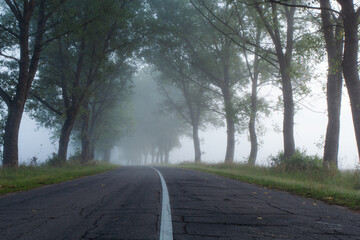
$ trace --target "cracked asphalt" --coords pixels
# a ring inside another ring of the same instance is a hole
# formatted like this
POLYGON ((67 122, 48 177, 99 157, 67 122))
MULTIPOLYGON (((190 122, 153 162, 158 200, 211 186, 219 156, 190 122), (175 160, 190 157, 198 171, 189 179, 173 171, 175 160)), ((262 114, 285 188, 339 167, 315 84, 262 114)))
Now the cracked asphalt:
MULTIPOLYGON (((182 169, 158 167, 157 169, 163 174, 169 190, 174 239, 300 239, 360 239, 360 215, 340 207, 327 205, 320 202, 300 197, 213 175, 182 169)), ((53 185, 33 190, 0 197, 0 239, 159 239, 161 202, 161 183, 158 175, 153 169, 145 167, 123 167, 118 169, 102 174, 53 185)))
POLYGON ((53 185, 33 190, 0 197, 0 240, 11 239, 37 240, 44 239, 119 239, 157 239, 159 235, 159 221, 161 188, 159 176, 155 171, 149 168, 124 167, 102 174, 53 185))

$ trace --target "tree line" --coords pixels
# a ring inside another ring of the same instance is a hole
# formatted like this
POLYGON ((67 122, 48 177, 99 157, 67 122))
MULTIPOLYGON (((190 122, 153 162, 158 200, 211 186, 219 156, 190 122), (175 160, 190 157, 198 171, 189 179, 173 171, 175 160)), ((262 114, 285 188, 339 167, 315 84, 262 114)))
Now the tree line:
POLYGON ((353 0, 321 1, 297 0, 282 1, 270 0, 157 0, 141 1, 133 0, 111 1, 32 0, 16 1, 6 0, 1 4, 0 33, 1 106, 3 137, 3 166, 15 168, 18 164, 18 136, 21 119, 25 109, 41 125, 52 129, 59 142, 57 157, 60 163, 66 163, 68 147, 71 135, 80 142, 82 163, 94 158, 96 152, 103 152, 104 159, 109 160, 109 153, 114 146, 121 145, 125 154, 136 161, 150 154, 153 162, 169 160, 169 152, 178 145, 180 135, 188 131, 194 141, 195 162, 201 162, 201 148, 199 131, 210 125, 218 126, 223 118, 227 132, 227 144, 224 162, 234 162, 236 132, 248 133, 251 146, 248 163, 255 164, 259 147, 260 120, 274 107, 260 92, 264 85, 282 90, 278 106, 283 112, 283 135, 284 157, 289 159, 295 152, 294 121, 298 99, 305 98, 310 91, 309 86, 314 65, 326 58, 328 63, 326 90, 328 118, 324 147, 323 162, 325 167, 337 167, 339 143, 341 97, 344 80, 350 100, 357 146, 360 152, 360 115, 358 61, 358 30, 360 9, 353 0), (133 97, 134 77, 151 80, 141 72, 145 65, 155 73, 154 77, 163 100, 154 102, 166 112, 155 117, 151 112, 145 119, 153 119, 158 125, 147 122, 141 123, 141 115, 150 109, 142 108, 142 103, 150 102, 151 93, 141 101, 133 97), (153 137, 160 131, 163 135, 155 141, 153 137))

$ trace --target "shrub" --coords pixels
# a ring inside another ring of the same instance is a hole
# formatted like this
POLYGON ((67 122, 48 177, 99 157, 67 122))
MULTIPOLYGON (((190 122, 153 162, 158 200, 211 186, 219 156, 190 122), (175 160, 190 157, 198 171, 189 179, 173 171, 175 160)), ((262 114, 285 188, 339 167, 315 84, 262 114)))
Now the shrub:
POLYGON ((284 170, 288 172, 305 171, 322 171, 322 159, 316 155, 312 156, 306 154, 306 151, 301 151, 297 149, 294 155, 289 158, 285 158, 283 152, 278 153, 278 155, 269 157, 269 161, 272 168, 274 168, 284 170))
POLYGON ((52 155, 47 158, 49 159, 46 159, 44 165, 47 166, 53 167, 57 167, 61 166, 62 163, 60 159, 56 153, 52 153, 52 155))
POLYGON ((353 174, 353 178, 355 179, 353 179, 354 187, 356 190, 360 190, 360 165, 358 165, 355 170, 353 174))
POLYGON ((73 163, 80 163, 81 161, 81 153, 80 149, 76 149, 76 150, 73 155, 70 156, 68 160, 73 163))

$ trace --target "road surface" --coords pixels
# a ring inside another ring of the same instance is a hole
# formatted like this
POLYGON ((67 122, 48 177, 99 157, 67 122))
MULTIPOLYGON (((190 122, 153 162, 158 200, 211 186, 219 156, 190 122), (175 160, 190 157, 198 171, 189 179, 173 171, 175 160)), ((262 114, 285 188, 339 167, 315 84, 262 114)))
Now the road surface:
MULTIPOLYGON (((173 235, 173 239, 237 239, 360 239, 360 215, 339 207, 326 205, 320 202, 295 196, 284 192, 275 191, 217 176, 183 169, 157 167, 164 178, 169 192, 173 235)), ((159 175, 155 170, 148 167, 124 167, 102 174, 44 187, 30 191, 6 195, 0 198, 0 239, 105 239, 159 239, 161 229, 162 187, 159 175)))

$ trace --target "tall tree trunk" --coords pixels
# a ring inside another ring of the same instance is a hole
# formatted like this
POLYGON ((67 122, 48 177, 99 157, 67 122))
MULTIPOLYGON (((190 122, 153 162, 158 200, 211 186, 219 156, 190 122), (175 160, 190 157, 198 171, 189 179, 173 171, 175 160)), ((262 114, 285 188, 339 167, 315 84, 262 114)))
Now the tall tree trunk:
POLYGON ((155 164, 155 147, 153 146, 151 146, 151 163, 154 164, 155 164))
POLYGON ((90 158, 91 159, 95 159, 95 141, 91 141, 90 148, 90 156, 89 154, 90 158))
POLYGON ((58 155, 60 162, 60 164, 64 164, 66 162, 67 156, 67 152, 70 139, 70 136, 75 122, 78 110, 74 109, 70 109, 72 110, 69 110, 66 116, 66 118, 61 130, 61 134, 59 140, 59 144, 58 155))
POLYGON ((345 34, 344 55, 342 64, 345 81, 348 92, 350 99, 353 121, 358 151, 358 156, 360 156, 360 85, 358 69, 358 35, 359 15, 359 10, 355 11, 354 8, 354 4, 352 0, 342 1, 338 0, 342 7, 341 11, 343 18, 345 34))
POLYGON ((93 105, 91 113, 90 123, 89 128, 89 141, 90 147, 89 158, 91 159, 95 159, 95 154, 96 142, 97 142, 95 134, 95 128, 96 118, 95 109, 95 105, 93 105))
MULTIPOLYGON (((104 151, 104 154, 103 161, 109 163, 110 161, 111 154, 111 150, 110 148, 106 148, 104 151)), ((129 166, 129 161, 128 164, 129 166)))
POLYGON ((252 88, 251 103, 251 109, 249 125, 249 131, 251 147, 248 163, 251 165, 255 165, 256 160, 258 151, 258 144, 257 139, 256 128, 255 123, 256 125, 257 105, 257 81, 255 85, 253 80, 252 88))
POLYGON ((156 155, 156 161, 155 159, 156 164, 160 163, 160 156, 161 154, 159 149, 158 148, 156 155))
MULTIPOLYGON (((254 166, 256 162, 258 150, 258 143, 256 129, 256 121, 258 109, 258 100, 257 96, 258 88, 259 66, 259 49, 256 47, 254 55, 253 68, 252 66, 253 71, 251 74, 251 68, 248 61, 246 51, 245 53, 246 61, 251 79, 252 88, 251 93, 250 119, 249 122, 249 131, 251 147, 250 153, 248 161, 248 164, 254 166)), ((261 38, 261 34, 262 30, 258 26, 256 37, 256 45, 260 46, 261 38)))
POLYGON ((342 77, 342 71, 341 64, 343 52, 343 44, 342 23, 337 19, 332 19, 332 16, 329 10, 331 7, 329 0, 321 0, 320 3, 321 8, 322 26, 325 40, 328 59, 327 93, 328 119, 328 123, 326 131, 325 144, 324 148, 323 163, 324 167, 328 168, 332 166, 337 168, 338 164, 339 134, 340 136, 340 113, 341 107, 342 85, 343 80, 342 77))
POLYGON ((160 157, 160 163, 163 164, 164 162, 164 156, 163 151, 159 151, 160 157))
POLYGON ((24 105, 17 102, 12 102, 12 103, 8 111, 8 115, 5 127, 4 141, 3 164, 4 167, 18 167, 18 142, 19 130, 23 112, 24 105))
POLYGON ((283 67, 280 67, 282 82, 282 89, 284 105, 283 133, 284 155, 285 158, 288 158, 294 155, 295 151, 294 128, 294 108, 293 93, 291 81, 289 73, 290 66, 285 59, 280 62, 280 66, 283 65, 283 67))
MULTIPOLYGON (((328 116, 328 123, 326 131, 325 143, 324 148, 323 163, 326 168, 332 166, 337 168, 338 164, 339 134, 340 136, 340 115, 341 105, 342 83, 342 72, 339 72, 335 74, 328 74, 327 83, 327 94, 328 116)), ((329 67, 331 66, 329 63, 329 67)))
POLYGON ((166 149, 164 153, 164 160, 165 164, 168 164, 169 163, 169 159, 170 151, 169 149, 166 149))
MULTIPOLYGON (((278 18, 278 10, 276 2, 271 2, 272 14, 271 19, 272 24, 270 24, 269 19, 264 14, 262 7, 260 7, 259 3, 254 0, 254 6, 261 18, 263 23, 275 46, 276 55, 279 65, 282 83, 282 91, 284 106, 283 133, 284 155, 285 159, 291 157, 295 152, 294 127, 294 109, 293 92, 290 74, 294 41, 293 39, 294 35, 294 25, 295 7, 283 6, 286 18, 286 41, 282 39, 282 35, 280 31, 280 27, 281 25, 278 18)), ((290 5, 296 5, 297 0, 292 0, 290 5)))
POLYGON ((147 165, 148 154, 147 151, 144 155, 144 165, 147 165))
POLYGON ((234 159, 235 145, 235 124, 234 119, 235 115, 233 107, 231 95, 230 93, 230 89, 226 88, 224 88, 222 92, 223 94, 225 109, 227 133, 227 145, 225 157, 225 163, 233 163, 234 159))
POLYGON ((193 140, 195 156, 194 160, 196 164, 201 162, 201 152, 200 143, 199 134, 199 130, 197 125, 193 125, 193 140))
POLYGON ((83 112, 81 118, 82 122, 81 135, 81 141, 82 147, 81 158, 81 162, 84 163, 88 162, 90 158, 90 143, 89 124, 90 126, 89 120, 90 122, 89 115, 88 103, 85 99, 83 106, 83 112))

